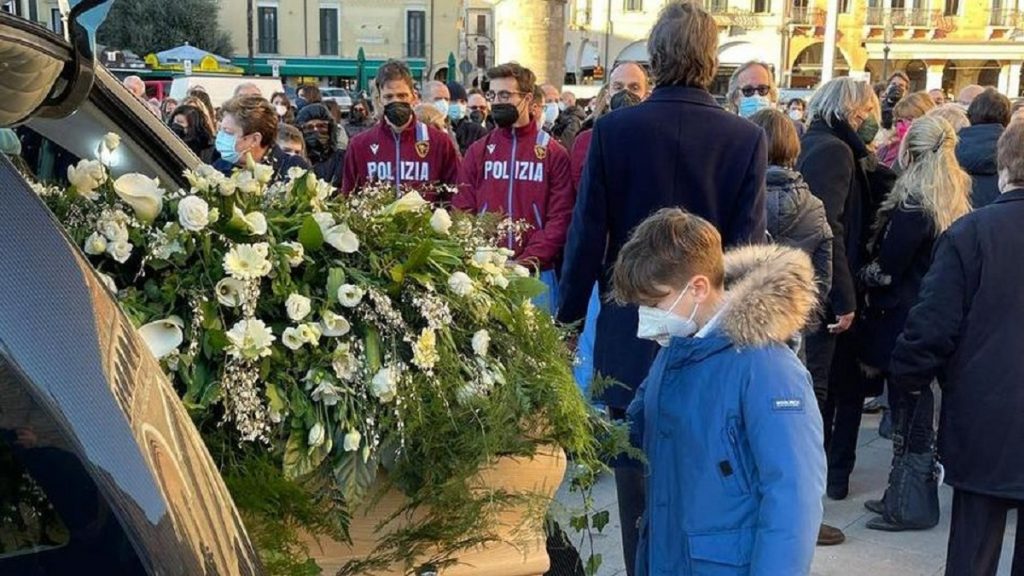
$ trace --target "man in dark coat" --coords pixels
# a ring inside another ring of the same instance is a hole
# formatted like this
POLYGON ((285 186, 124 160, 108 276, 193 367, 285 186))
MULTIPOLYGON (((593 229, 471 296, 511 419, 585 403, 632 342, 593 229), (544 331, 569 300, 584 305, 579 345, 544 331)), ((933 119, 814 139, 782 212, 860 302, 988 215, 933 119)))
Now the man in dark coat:
MULTIPOLYGON (((601 294, 609 293, 609 271, 632 230, 651 214, 663 207, 681 207, 715 224, 727 246, 765 241, 765 179, 767 156, 764 132, 749 122, 721 109, 707 90, 715 75, 718 32, 712 17, 695 3, 668 3, 651 32, 648 47, 658 87, 644 103, 617 111, 596 122, 567 241, 561 279, 559 321, 576 324, 584 318, 595 280, 599 282, 601 294)), ((637 338, 637 307, 605 304, 599 313, 594 358, 595 372, 618 382, 601 396, 614 417, 621 417, 659 350, 658 344, 637 338)), ((616 471, 626 568, 632 574, 636 543, 636 521, 643 509, 643 470, 620 465, 616 471)))
POLYGON ((990 203, 999 195, 996 165, 996 147, 999 139, 1011 118, 1011 104, 1008 98, 992 88, 988 88, 974 99, 968 110, 968 115, 971 125, 958 132, 960 140, 956 149, 956 156, 962 167, 972 177, 973 185, 971 201, 974 208, 979 208, 990 203))
MULTIPOLYGON (((1001 194, 992 204, 959 219, 938 239, 932 265, 923 282, 919 303, 913 308, 892 355, 890 385, 895 389, 911 392, 925 388, 937 377, 943 393, 939 435, 939 453, 946 470, 945 480, 954 490, 946 575, 953 576, 996 573, 1008 509, 1024 508, 1024 418, 1024 340, 1019 333, 1024 322, 1024 275, 1019 262, 1024 249, 1024 129, 1024 124, 1014 123, 999 140, 997 156, 1001 194)), ((1018 537, 1012 573, 1024 572, 1024 557, 1018 537)))

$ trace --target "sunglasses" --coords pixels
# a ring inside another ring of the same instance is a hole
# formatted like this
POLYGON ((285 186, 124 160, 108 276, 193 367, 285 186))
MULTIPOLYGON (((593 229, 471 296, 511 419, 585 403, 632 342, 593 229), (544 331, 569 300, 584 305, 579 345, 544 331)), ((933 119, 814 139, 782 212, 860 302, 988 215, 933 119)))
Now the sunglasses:
POLYGON ((770 86, 766 85, 759 85, 757 86, 745 86, 740 89, 741 92, 744 97, 749 97, 753 96, 755 92, 761 96, 767 96, 771 90, 770 86))

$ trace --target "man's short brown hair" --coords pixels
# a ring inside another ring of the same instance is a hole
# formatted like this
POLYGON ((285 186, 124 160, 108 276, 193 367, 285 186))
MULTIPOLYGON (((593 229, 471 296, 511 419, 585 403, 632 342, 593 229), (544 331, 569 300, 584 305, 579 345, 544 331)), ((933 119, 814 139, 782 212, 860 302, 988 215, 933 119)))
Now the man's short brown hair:
POLYGON ((793 168, 800 153, 800 142, 793 121, 786 115, 776 109, 765 109, 759 111, 748 119, 763 129, 767 137, 768 151, 768 164, 773 165, 793 168))
POLYGON ((487 72, 488 79, 491 80, 507 78, 514 78, 517 83, 518 90, 525 94, 533 94, 536 87, 536 77, 532 70, 514 62, 510 62, 490 68, 487 72))
POLYGON ((715 78, 717 68, 718 28, 715 19, 697 3, 674 1, 664 7, 650 33, 647 46, 653 75, 657 84, 707 88, 715 78))
POLYGON ((375 80, 375 85, 378 91, 382 90, 384 86, 387 82, 398 81, 403 81, 407 83, 412 93, 416 94, 415 83, 411 71, 405 63, 399 60, 394 59, 390 59, 378 68, 375 80))
POLYGON ((1009 125, 1003 133, 998 142, 997 149, 997 168, 1001 173, 1004 169, 1008 174, 1008 183, 1015 186, 1024 187, 1024 122, 1014 122, 1009 125))
POLYGON ((640 224, 620 251, 613 272, 613 299, 623 304, 655 305, 668 294, 670 288, 681 289, 696 275, 707 276, 716 289, 724 286, 724 264, 721 237, 715 227, 706 220, 677 208, 663 208, 640 224))
POLYGON ((262 138, 261 145, 265 147, 272 147, 276 141, 279 120, 274 107, 265 99, 259 96, 241 96, 227 101, 222 108, 222 114, 231 114, 242 129, 243 136, 259 132, 262 138))
POLYGON ((318 85, 310 83, 302 83, 297 89, 297 94, 301 93, 305 94, 304 99, 307 104, 320 103, 322 102, 322 94, 318 85))
POLYGON ((976 97, 968 108, 967 115, 971 125, 992 124, 999 124, 1006 127, 1010 122, 1012 111, 1012 106, 1010 100, 994 88, 989 87, 976 97))

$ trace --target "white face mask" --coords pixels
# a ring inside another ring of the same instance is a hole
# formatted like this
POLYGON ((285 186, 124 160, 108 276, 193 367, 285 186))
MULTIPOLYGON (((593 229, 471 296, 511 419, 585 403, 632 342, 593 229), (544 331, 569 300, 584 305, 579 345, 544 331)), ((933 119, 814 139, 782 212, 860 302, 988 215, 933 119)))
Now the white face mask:
POLYGON ((655 307, 643 306, 638 306, 638 324, 637 337, 641 339, 653 340, 663 347, 668 346, 672 337, 690 337, 698 331, 698 327, 694 319, 700 304, 696 303, 689 317, 683 318, 672 311, 690 287, 689 283, 679 295, 667 311, 655 307))
POLYGON ((789 116, 792 120, 797 121, 801 121, 804 117, 804 111, 797 109, 791 109, 789 112, 789 116))

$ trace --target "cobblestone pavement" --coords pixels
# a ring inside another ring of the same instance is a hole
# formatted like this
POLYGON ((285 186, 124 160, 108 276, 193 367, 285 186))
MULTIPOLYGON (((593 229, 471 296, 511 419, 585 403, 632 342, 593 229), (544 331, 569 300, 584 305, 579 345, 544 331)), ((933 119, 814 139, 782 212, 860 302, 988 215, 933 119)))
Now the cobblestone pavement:
MULTIPOLYGON (((952 490, 945 486, 940 489, 942 515, 939 526, 929 531, 917 532, 889 533, 868 530, 864 524, 874 516, 862 507, 865 500, 882 497, 891 458, 891 442, 877 436, 879 415, 865 415, 861 431, 857 465, 851 481, 851 493, 847 499, 840 502, 825 500, 825 522, 843 529, 847 537, 847 542, 839 546, 817 548, 812 570, 812 576, 943 576, 952 490)), ((604 557, 599 576, 624 575, 614 483, 612 477, 604 477, 594 492, 596 507, 610 511, 611 521, 602 534, 594 534, 594 549, 604 557)), ((1016 515, 1011 512, 1007 531, 1004 537, 1002 560, 998 576, 1010 576, 1009 564, 1012 557, 1016 515)), ((579 496, 569 494, 564 485, 558 499, 568 506, 579 506, 579 496)), ((589 547, 584 546, 584 558, 589 547)))

